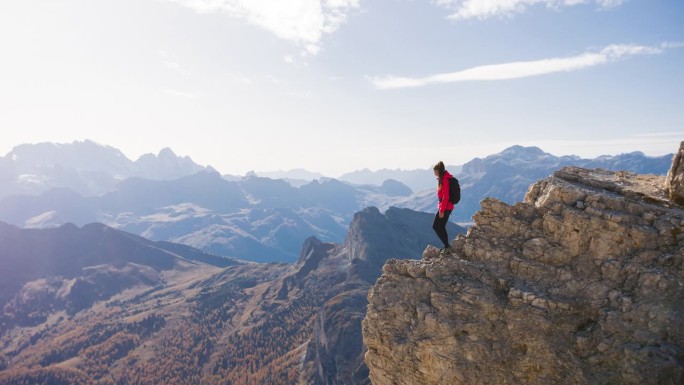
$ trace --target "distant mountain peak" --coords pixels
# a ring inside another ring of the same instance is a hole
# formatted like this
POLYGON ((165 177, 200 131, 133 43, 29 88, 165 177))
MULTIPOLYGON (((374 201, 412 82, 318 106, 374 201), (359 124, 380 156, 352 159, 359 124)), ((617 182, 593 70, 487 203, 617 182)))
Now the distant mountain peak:
POLYGON ((540 156, 549 155, 540 148, 535 146, 527 146, 515 145, 507 148, 497 155, 507 157, 533 158, 539 157, 540 156))
POLYGON ((177 156, 173 151, 172 149, 168 147, 163 147, 159 152, 158 157, 169 157, 176 158, 177 156))
POLYGON ((18 163, 28 165, 58 165, 64 167, 72 167, 77 164, 79 168, 88 169, 97 168, 102 162, 120 162, 124 159, 127 160, 121 151, 113 147, 99 144, 91 140, 75 141, 69 143, 61 143, 43 142, 32 144, 23 144, 15 146, 7 155, 7 157, 18 163), (80 160, 86 156, 91 158, 89 162, 81 162, 80 160))
POLYGON ((163 147, 156 156, 154 153, 147 153, 140 156, 136 163, 140 162, 144 160, 147 161, 161 160, 163 159, 168 161, 171 160, 192 160, 187 156, 183 157, 179 156, 169 147, 163 147))
POLYGON ((328 252, 334 245, 329 243, 324 243, 315 237, 311 236, 305 240, 302 246, 301 254, 296 264, 297 272, 297 277, 301 278, 305 276, 310 272, 317 268, 322 259, 327 256, 328 252))
POLYGON ((304 180, 307 181, 318 179, 325 176, 322 173, 312 172, 302 168, 296 168, 285 171, 284 170, 270 171, 261 171, 257 174, 262 177, 266 177, 274 179, 304 180))

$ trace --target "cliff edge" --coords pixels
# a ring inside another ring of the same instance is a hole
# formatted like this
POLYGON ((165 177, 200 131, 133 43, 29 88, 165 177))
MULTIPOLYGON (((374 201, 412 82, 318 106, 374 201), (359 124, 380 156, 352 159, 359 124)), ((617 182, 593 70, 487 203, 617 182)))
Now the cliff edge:
POLYGON ((389 260, 368 296, 369 302, 362 333, 368 349, 365 358, 373 385, 426 384, 518 384, 684 384, 684 211, 681 205, 682 180, 680 166, 683 149, 673 158, 673 169, 668 177, 566 167, 531 186, 523 202, 511 205, 486 197, 474 217, 476 224, 453 241, 454 255, 441 257, 433 247, 426 248, 422 260, 389 260))

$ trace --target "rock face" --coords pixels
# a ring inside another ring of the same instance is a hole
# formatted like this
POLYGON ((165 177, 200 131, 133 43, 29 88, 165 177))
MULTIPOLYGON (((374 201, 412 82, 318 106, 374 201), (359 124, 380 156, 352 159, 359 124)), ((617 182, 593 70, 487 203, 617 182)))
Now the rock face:
POLYGON ((673 156, 672 166, 667 176, 667 185, 670 199, 680 205, 684 205, 684 142, 681 142, 679 151, 673 156))
POLYGON ((684 384, 684 211, 668 198, 665 177, 567 167, 532 185, 523 202, 510 205, 489 197, 481 202, 481 209, 474 217, 476 224, 453 241, 454 255, 441 257, 429 246, 421 260, 388 260, 383 273, 369 293, 369 306, 363 324, 363 337, 368 350, 365 358, 373 385, 408 384, 684 384))
MULTIPOLYGON (((300 260, 296 267, 305 273, 300 275, 299 281, 309 287, 308 291, 327 296, 315 319, 311 339, 301 360, 302 368, 299 383, 321 385, 366 385, 370 383, 364 359, 365 348, 363 344, 361 325, 367 305, 367 297, 370 287, 377 279, 388 256, 399 259, 409 258, 428 244, 438 244, 439 240, 431 229, 433 214, 416 212, 406 209, 390 208, 384 214, 374 207, 369 207, 356 214, 352 221, 344 244, 337 246, 322 258, 316 258, 317 253, 309 253, 307 260, 300 260), (327 269, 343 275, 343 279, 322 278, 326 270, 325 265, 337 267, 327 269), (320 287, 310 286, 318 281, 320 287)), ((449 222, 447 229, 450 234, 464 233, 465 229, 449 222)))

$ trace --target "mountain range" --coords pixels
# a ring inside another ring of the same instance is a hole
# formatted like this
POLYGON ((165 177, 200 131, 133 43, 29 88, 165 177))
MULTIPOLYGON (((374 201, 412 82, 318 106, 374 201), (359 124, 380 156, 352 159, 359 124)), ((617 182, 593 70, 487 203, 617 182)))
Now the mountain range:
POLYGON ((130 161, 119 149, 101 145, 89 140, 60 144, 53 143, 23 144, 15 147, 3 157, 0 157, 0 197, 19 194, 35 195, 53 188, 68 188, 86 196, 97 195, 110 191, 121 181, 131 177, 136 177, 154 180, 169 180, 211 169, 197 164, 189 157, 179 157, 169 148, 162 149, 158 154, 144 154, 135 161, 130 161))
MULTIPOLYGON (((46 228, 71 223, 81 226, 95 221, 157 241, 181 243, 210 253, 255 261, 293 262, 297 260, 300 246, 305 239, 314 236, 325 242, 342 243, 353 214, 367 207, 376 207, 383 212, 394 206, 424 212, 434 212, 436 200, 432 170, 363 170, 343 175, 339 180, 303 170, 267 174, 281 179, 260 176, 254 172, 242 177, 221 175, 211 167, 198 166, 188 157, 178 157, 169 149, 162 150, 157 157, 148 153, 133 163, 116 149, 87 141, 67 144, 20 145, 0 160, 0 181, 0 220, 24 228, 46 228)), ((587 159, 571 156, 556 157, 535 147, 515 146, 482 159, 477 158, 463 165, 447 167, 460 179, 463 197, 450 218, 453 222, 468 224, 484 197, 494 197, 508 203, 521 200, 530 184, 549 175, 557 168, 568 165, 664 175, 673 156, 649 157, 640 152, 587 159)))
POLYGON ((116 189, 103 195, 86 197, 67 189, 52 189, 37 196, 21 195, 5 197, 0 203, 0 220, 25 228, 44 228, 73 223, 79 226, 92 222, 100 222, 115 228, 135 233, 156 241, 166 240, 186 244, 212 253, 259 261, 292 262, 296 260, 301 243, 310 236, 316 236, 325 241, 339 242, 343 240, 350 220, 355 212, 372 204, 362 198, 372 193, 361 194, 359 190, 336 180, 318 181, 296 188, 283 181, 251 176, 236 182, 224 180, 217 172, 204 171, 171 181, 157 181, 135 178, 130 178, 118 184, 116 189))
MULTIPOLYGON (((542 204, 509 205, 488 195, 515 194, 521 182, 565 160, 536 149, 515 146, 495 155, 464 164, 458 174, 465 195, 484 195, 474 226, 467 230, 449 222, 448 233, 459 256, 439 256, 433 245, 440 243, 431 228, 435 202, 433 188, 415 192, 399 178, 360 184, 328 178, 295 182, 250 175, 229 179, 209 167, 177 178, 155 180, 136 176, 124 177, 109 190, 95 195, 82 194, 66 185, 32 194, 9 195, 0 202, 0 231, 0 385, 35 383, 60 384, 368 384, 383 368, 367 366, 364 358, 390 347, 383 360, 397 362, 397 370, 387 374, 408 378, 444 371, 452 378, 472 368, 470 360, 496 349, 495 360, 481 364, 492 368, 514 354, 520 377, 536 379, 540 371, 534 345, 489 343, 491 329, 506 337, 513 329, 536 341, 550 336, 565 344, 559 358, 583 357, 590 366, 592 353, 610 357, 615 330, 637 326, 614 354, 628 350, 642 362, 677 364, 670 357, 681 357, 680 345, 672 345, 678 312, 659 311, 658 293, 664 289, 682 292, 675 272, 682 269, 669 245, 681 242, 681 209, 661 206, 661 177, 635 177, 629 173, 592 172, 602 178, 582 182, 583 170, 569 173, 557 182, 538 181, 533 194, 542 204), (553 303, 572 334, 536 333, 537 320, 551 330, 546 316, 553 303), (627 260, 645 264, 636 277, 632 265, 621 265, 616 255, 628 245, 636 247, 627 260), (426 354, 397 356, 393 347, 427 346, 426 354), (481 330, 469 317, 479 308, 493 320, 481 330), (453 358, 466 345, 473 356, 458 356, 465 369, 451 373, 453 358), (573 303, 573 291, 559 292, 559 288, 578 290, 589 297, 591 306, 573 303), (362 324, 371 297, 373 311, 387 321, 362 324), (363 334, 377 329, 388 333, 364 345, 363 334), (577 266, 566 250, 587 251, 588 255, 577 266), (617 281, 620 286, 597 291, 592 284, 617 281), (652 345, 651 324, 667 344, 652 345), (455 348, 444 355, 431 348, 446 343, 455 348), (424 251, 430 260, 402 263, 424 251), (390 278, 397 266, 401 266, 402 284, 390 278), (639 306, 641 290, 648 288, 647 306, 639 306), (424 289, 414 283, 428 281, 440 290, 424 289), (470 298, 476 292, 487 292, 487 302, 470 298), (581 184, 581 192, 566 188, 567 183, 581 184), (578 231, 577 220, 593 231, 578 231), (402 209, 401 205, 426 207, 422 210, 402 209), (228 258, 224 255, 249 256, 251 260, 228 258), (428 325, 439 332, 421 335, 428 325), (385 293, 368 295, 374 285, 385 293), (658 190, 656 199, 641 190, 658 190), (455 264, 454 269, 442 270, 442 263, 455 264), (546 241, 548 234, 563 238, 558 241, 546 241), (518 307, 520 300, 533 308, 518 307), (465 270, 474 278, 459 276, 465 270)), ((590 160, 601 167, 658 169, 663 160, 636 153, 590 160)), ((623 368, 639 367, 631 360, 623 368)), ((494 370, 499 379, 507 372, 494 370)))
MULTIPOLYGON (((78 227, 69 224, 51 229, 23 229, 0 223, 2 289, 0 327, 0 384, 46 383, 55 384, 222 384, 226 383, 255 384, 369 384, 360 329, 369 288, 378 277, 387 258, 409 258, 437 240, 430 226, 433 215, 395 207, 382 213, 373 207, 354 214, 343 244, 327 243, 311 237, 302 244, 298 260, 293 264, 247 262, 219 257, 182 245, 153 241, 97 223, 78 227)), ((465 229, 449 223, 450 234, 465 233, 465 229)))
MULTIPOLYGON (((614 171, 627 171, 644 174, 666 175, 671 163, 673 154, 654 157, 647 156, 640 152, 635 152, 613 156, 602 156, 592 159, 585 159, 575 156, 555 156, 535 147, 512 146, 499 153, 482 158, 476 158, 462 165, 459 171, 453 173, 459 180, 462 191, 461 200, 452 213, 452 220, 459 222, 472 222, 471 218, 480 208, 480 202, 487 197, 497 198, 509 204, 522 200, 529 186, 538 180, 548 177, 556 170, 565 166, 573 166, 591 169, 598 168, 614 171)), ((404 207, 419 211, 432 211, 435 203, 434 192, 430 189, 418 191, 411 196, 393 201, 389 204, 399 207, 404 207)), ((398 181, 402 181, 401 176, 395 175, 398 181)), ((381 210, 387 206, 380 205, 381 210)))

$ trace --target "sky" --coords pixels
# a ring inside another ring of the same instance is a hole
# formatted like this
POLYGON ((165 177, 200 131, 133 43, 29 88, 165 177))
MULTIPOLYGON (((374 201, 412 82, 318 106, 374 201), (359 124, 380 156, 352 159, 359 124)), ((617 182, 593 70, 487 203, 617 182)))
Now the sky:
POLYGON ((120 149, 130 160, 166 148, 226 174, 243 175, 249 171, 272 171, 302 168, 334 177, 357 169, 424 169, 441 160, 450 165, 500 152, 511 145, 537 146, 552 154, 591 157, 637 151, 655 156, 675 152, 684 137, 684 1, 676 0, 23 0, 0 2, 0 156, 22 143, 92 141, 120 149))

